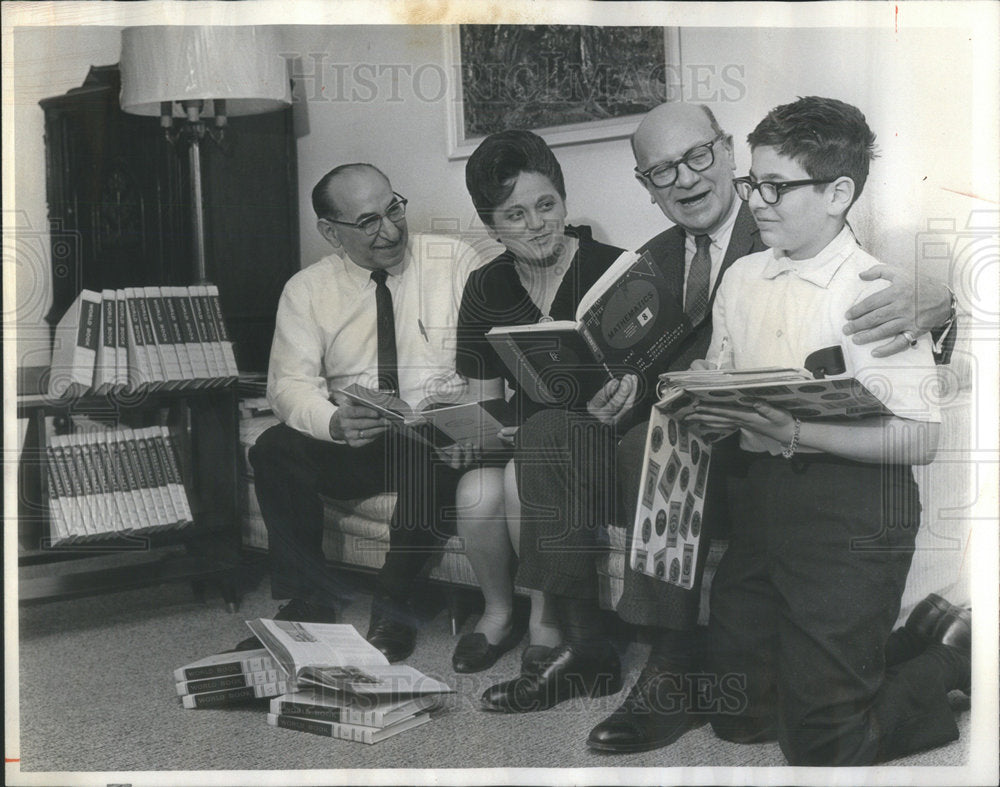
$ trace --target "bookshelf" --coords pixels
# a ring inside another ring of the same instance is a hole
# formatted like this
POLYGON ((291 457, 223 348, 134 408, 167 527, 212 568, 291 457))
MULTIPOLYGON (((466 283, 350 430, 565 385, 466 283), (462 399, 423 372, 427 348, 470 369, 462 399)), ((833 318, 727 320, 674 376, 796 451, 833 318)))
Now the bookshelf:
POLYGON ((18 526, 19 600, 23 604, 179 581, 189 581, 198 596, 209 581, 218 584, 229 611, 237 610, 240 569, 237 495, 238 429, 236 384, 189 390, 156 390, 139 394, 123 392, 75 397, 55 398, 42 394, 19 394, 16 415, 25 422, 26 431, 19 467, 19 507, 18 526), (141 522, 133 532, 79 541, 53 543, 45 451, 54 435, 119 426, 137 428, 165 426, 177 450, 181 474, 194 521, 179 528, 143 532, 141 522), (55 566, 64 561, 74 561, 73 565, 55 566))

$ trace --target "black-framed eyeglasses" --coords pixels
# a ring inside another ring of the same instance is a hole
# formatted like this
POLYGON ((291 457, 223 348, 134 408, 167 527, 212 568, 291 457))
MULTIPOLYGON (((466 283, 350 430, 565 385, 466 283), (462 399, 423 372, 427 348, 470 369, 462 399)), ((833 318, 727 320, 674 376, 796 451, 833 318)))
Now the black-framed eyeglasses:
POLYGON ((807 179, 777 182, 771 181, 756 181, 749 177, 733 178, 733 185, 739 198, 744 202, 748 202, 754 190, 758 191, 765 204, 774 205, 778 203, 786 191, 803 186, 828 184, 836 179, 807 179))
POLYGON ((365 216, 356 222, 349 222, 328 218, 324 219, 329 222, 357 229, 369 236, 375 236, 381 230, 383 219, 387 218, 394 223, 398 223, 405 217, 406 207, 408 200, 397 193, 393 192, 395 199, 386 209, 384 214, 372 214, 365 216))
POLYGON ((725 133, 720 133, 710 141, 691 148, 679 159, 656 164, 641 172, 636 166, 635 171, 638 176, 658 188, 665 188, 674 185, 678 177, 678 167, 682 164, 686 165, 692 172, 703 172, 715 163, 714 144, 725 137, 725 133))

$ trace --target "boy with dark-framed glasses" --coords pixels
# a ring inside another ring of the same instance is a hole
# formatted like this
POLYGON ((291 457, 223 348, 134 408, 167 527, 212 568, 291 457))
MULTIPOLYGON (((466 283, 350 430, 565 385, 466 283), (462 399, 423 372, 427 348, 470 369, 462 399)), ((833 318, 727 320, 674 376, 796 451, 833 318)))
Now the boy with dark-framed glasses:
POLYGON ((713 581, 709 630, 711 663, 718 675, 738 675, 744 691, 741 703, 712 718, 717 735, 740 743, 777 739, 787 759, 795 765, 868 765, 953 741, 958 733, 946 692, 970 687, 969 639, 930 637, 886 661, 886 644, 899 611, 920 518, 919 494, 909 466, 933 460, 940 423, 938 408, 924 396, 936 376, 929 337, 918 338, 906 352, 876 360, 842 335, 842 314, 880 286, 859 280, 858 273, 876 262, 857 245, 845 217, 866 182, 875 139, 859 109, 834 99, 808 97, 773 109, 747 138, 752 148, 751 176, 734 180, 738 196, 748 203, 768 250, 741 259, 727 271, 713 303, 713 336, 705 362, 722 367, 802 366, 808 353, 834 345, 843 349, 848 375, 860 379, 895 415, 847 422, 801 421, 787 411, 761 402, 748 409, 701 407, 692 420, 708 427, 739 427, 744 471, 728 480, 733 522, 730 544, 713 581))

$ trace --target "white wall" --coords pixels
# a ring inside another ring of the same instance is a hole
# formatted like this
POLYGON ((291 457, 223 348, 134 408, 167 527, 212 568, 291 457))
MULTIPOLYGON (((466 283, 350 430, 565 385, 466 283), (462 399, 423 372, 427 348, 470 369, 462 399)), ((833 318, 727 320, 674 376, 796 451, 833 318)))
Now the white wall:
MULTIPOLYGON (((942 218, 963 227, 971 209, 988 204, 959 194, 997 194, 996 147, 974 150, 974 79, 969 31, 941 29, 893 30, 781 28, 684 28, 680 36, 686 99, 709 102, 724 127, 736 136, 740 173, 749 166, 744 137, 770 107, 807 94, 831 95, 860 105, 878 135, 882 156, 875 162, 869 184, 851 219, 867 248, 885 261, 913 265, 918 235, 930 219, 942 218)), ((397 191, 409 197, 411 229, 466 232, 479 226, 464 186, 464 161, 447 160, 447 113, 437 77, 446 67, 444 28, 436 26, 290 26, 282 29, 286 52, 299 57, 298 70, 318 75, 298 80, 296 105, 302 263, 306 266, 327 252, 316 230, 308 196, 315 181, 331 167, 347 161, 369 160, 387 171, 397 191), (423 74, 420 84, 407 74, 423 74)), ((83 26, 17 30, 14 39, 16 215, 5 218, 27 228, 22 237, 39 247, 19 245, 15 254, 20 365, 47 363, 46 330, 42 319, 50 300, 42 111, 36 101, 80 85, 90 65, 116 63, 120 50, 120 28, 83 26)), ((629 143, 624 139, 556 148, 566 176, 570 221, 591 224, 598 238, 623 246, 636 246, 667 225, 633 177, 629 143)), ((947 265, 923 265, 943 277, 947 265)))

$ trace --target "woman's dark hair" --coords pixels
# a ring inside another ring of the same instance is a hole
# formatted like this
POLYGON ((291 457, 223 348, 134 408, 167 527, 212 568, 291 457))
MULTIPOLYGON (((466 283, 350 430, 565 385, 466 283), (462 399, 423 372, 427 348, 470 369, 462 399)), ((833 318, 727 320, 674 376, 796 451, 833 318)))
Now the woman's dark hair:
POLYGON ((548 178, 553 184, 561 198, 565 199, 565 188, 561 168, 550 148, 540 136, 525 130, 509 130, 492 134, 485 138, 469 158, 466 167, 466 186, 481 220, 489 226, 493 226, 493 211, 512 194, 517 176, 524 172, 535 172, 548 178))

